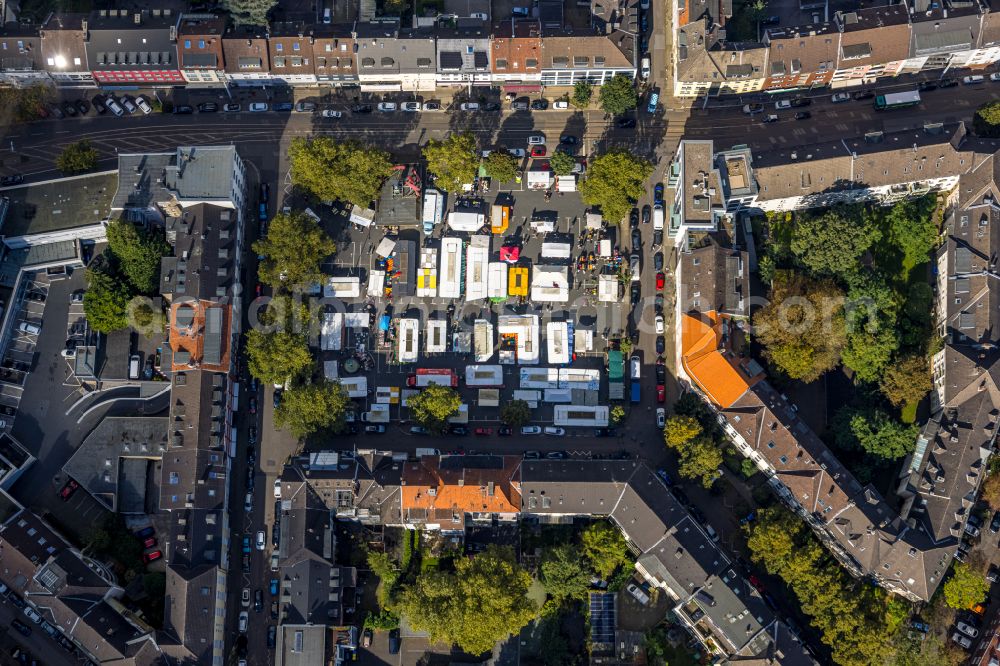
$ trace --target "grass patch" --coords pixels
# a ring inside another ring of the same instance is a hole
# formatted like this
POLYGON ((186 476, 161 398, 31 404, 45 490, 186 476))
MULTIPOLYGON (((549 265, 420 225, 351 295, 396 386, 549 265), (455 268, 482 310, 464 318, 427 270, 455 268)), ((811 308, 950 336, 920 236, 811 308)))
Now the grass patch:
POLYGON ((908 403, 902 408, 900 417, 903 423, 907 424, 911 424, 915 422, 917 413, 918 403, 914 402, 915 403, 908 403))

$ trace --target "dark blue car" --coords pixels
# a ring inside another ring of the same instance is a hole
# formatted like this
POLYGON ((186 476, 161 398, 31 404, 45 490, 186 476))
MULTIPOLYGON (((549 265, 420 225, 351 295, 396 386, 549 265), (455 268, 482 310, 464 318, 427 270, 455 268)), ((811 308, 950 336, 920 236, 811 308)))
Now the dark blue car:
POLYGON ((661 204, 663 203, 664 187, 662 183, 657 183, 654 188, 654 203, 661 204))
POLYGON ((276 596, 278 593, 278 586, 279 582, 278 579, 270 579, 269 591, 272 596, 276 596))
POLYGON ((242 552, 245 554, 249 554, 251 551, 251 543, 249 535, 244 535, 242 541, 242 552))

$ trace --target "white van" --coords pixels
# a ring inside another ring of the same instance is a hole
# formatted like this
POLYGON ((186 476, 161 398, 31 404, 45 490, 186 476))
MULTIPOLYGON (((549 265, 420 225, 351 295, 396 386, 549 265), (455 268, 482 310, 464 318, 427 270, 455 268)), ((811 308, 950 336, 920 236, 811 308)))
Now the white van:
POLYGON ((331 24, 332 20, 331 8, 325 8, 323 16, 323 24, 331 24))
POLYGON ((424 456, 437 456, 441 455, 440 450, 433 448, 417 448, 415 451, 415 457, 419 459, 424 456))
POLYGON ((630 359, 630 378, 634 380, 640 379, 640 373, 641 365, 640 360, 638 356, 632 356, 630 359))
POLYGON ((650 75, 651 64, 649 56, 644 56, 641 61, 640 74, 643 79, 648 79, 650 75))
POLYGON ((41 325, 25 321, 22 321, 19 326, 19 330, 23 333, 34 335, 40 335, 40 326, 41 325))
POLYGON ((128 376, 130 380, 135 380, 139 379, 140 363, 140 357, 136 354, 130 355, 129 364, 128 376))
POLYGON ((984 77, 981 75, 974 75, 970 76, 967 76, 962 79, 963 84, 970 85, 975 84, 979 84, 984 82, 984 77))
POLYGON ((656 203, 653 208, 653 230, 663 230, 664 226, 664 211, 663 204, 659 203, 656 203))

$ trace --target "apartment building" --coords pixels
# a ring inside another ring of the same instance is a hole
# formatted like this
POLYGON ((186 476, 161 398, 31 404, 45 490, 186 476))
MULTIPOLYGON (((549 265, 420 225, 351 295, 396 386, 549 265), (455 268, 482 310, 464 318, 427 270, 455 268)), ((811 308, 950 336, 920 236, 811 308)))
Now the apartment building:
POLYGON ((738 566, 728 557, 672 495, 659 477, 643 463, 632 461, 577 460, 555 461, 522 461, 520 472, 522 515, 548 523, 571 522, 574 518, 594 516, 608 517, 620 528, 637 560, 635 566, 640 575, 672 600, 671 614, 693 634, 714 659, 790 665, 810 665, 816 663, 783 623, 776 619, 759 594, 746 582, 738 566))
POLYGON ((948 200, 949 212, 945 222, 946 241, 939 250, 937 259, 938 331, 945 340, 944 348, 932 358, 934 385, 932 415, 923 428, 914 451, 903 466, 897 493, 906 500, 901 512, 923 525, 939 543, 960 540, 986 471, 985 465, 995 444, 1000 392, 997 382, 997 317, 993 312, 998 293, 995 283, 995 250, 1000 242, 1000 179, 998 175, 998 159, 995 154, 977 161, 973 168, 963 174, 948 200))
POLYGON ((41 26, 40 31, 42 57, 46 71, 56 85, 68 87, 88 87, 94 85, 94 78, 89 67, 85 39, 88 15, 81 13, 57 13, 50 16, 41 26))
POLYGON ((836 87, 871 84, 884 77, 958 68, 981 68, 1000 60, 1000 31, 996 14, 986 3, 954 1, 942 3, 918 0, 911 9, 904 3, 837 12, 827 20, 824 12, 805 13, 809 6, 803 4, 790 16, 780 18, 794 21, 801 15, 803 23, 766 28, 758 43, 729 43, 725 37, 726 7, 710 2, 683 2, 676 8, 675 95, 686 96, 737 94, 763 89, 772 92, 829 86, 836 87), (715 61, 724 56, 729 60, 720 67, 715 61))
POLYGON ((541 74, 541 28, 537 19, 512 20, 502 22, 494 32, 491 47, 492 80, 508 92, 532 92, 540 90, 541 74))
POLYGON ((162 654, 151 629, 119 602, 124 592, 113 573, 69 545, 60 534, 36 515, 16 505, 8 496, 3 495, 5 520, 0 528, 0 550, 3 562, 0 579, 9 589, 38 613, 60 643, 78 648, 94 663, 112 663, 124 666, 144 666, 162 663, 162 654))
POLYGON ((37 26, 24 25, 16 23, 8 23, 0 26, 0 80, 8 85, 17 86, 30 85, 35 82, 43 82, 48 79, 43 60, 40 31, 37 26))
POLYGON ((118 188, 110 207, 132 222, 162 225, 174 253, 161 260, 160 293, 166 302, 170 324, 161 367, 169 379, 170 392, 166 438, 161 457, 158 506, 164 530, 160 539, 166 566, 166 594, 163 630, 158 643, 170 663, 200 663, 220 666, 224 663, 228 538, 228 477, 236 432, 228 426, 236 402, 231 376, 242 317, 238 300, 248 186, 245 165, 233 146, 216 147, 180 147, 174 152, 119 155, 118 188))
POLYGON ((259 86, 271 83, 270 60, 267 34, 263 29, 246 26, 239 26, 227 30, 222 39, 225 79, 228 85, 237 86, 259 86))
POLYGON ((314 39, 311 34, 306 34, 306 26, 300 22, 280 22, 271 25, 267 40, 269 50, 271 82, 281 85, 309 85, 317 82, 313 49, 314 39))
POLYGON ((208 14, 204 15, 185 15, 179 20, 178 30, 177 53, 180 70, 186 82, 190 84, 204 84, 217 85, 225 80, 223 42, 222 38, 226 27, 226 18, 219 16, 208 14))
POLYGON ((358 83, 357 61, 355 56, 356 44, 352 30, 353 26, 322 25, 315 28, 313 36, 313 55, 316 80, 318 84, 334 86, 354 85, 358 83))
POLYGON ((681 316, 678 338, 680 376, 716 410, 725 431, 738 450, 765 472, 774 491, 816 531, 822 541, 854 575, 869 577, 887 589, 914 601, 930 599, 946 572, 977 495, 994 442, 1000 394, 993 378, 995 316, 991 314, 994 226, 1000 224, 995 146, 968 136, 962 123, 846 139, 757 155, 742 147, 713 155, 707 141, 684 142, 667 174, 675 195, 675 210, 696 224, 681 223, 679 277, 681 316), (901 471, 897 493, 903 501, 897 512, 872 486, 859 483, 797 415, 795 406, 766 382, 759 365, 733 345, 735 277, 744 257, 717 242, 718 231, 695 231, 703 212, 682 205, 705 189, 685 187, 694 164, 705 175, 717 168, 724 210, 781 211, 867 201, 885 204, 933 191, 948 191, 947 241, 938 254, 938 326, 947 343, 932 361, 935 386, 933 413, 901 471))
POLYGON ((178 16, 169 9, 147 9, 134 11, 123 10, 98 10, 90 13, 86 23, 82 28, 88 63, 95 82, 101 85, 163 85, 182 84, 186 81, 179 68, 177 60, 177 28, 178 16))
POLYGON ((491 54, 489 33, 484 26, 478 28, 435 31, 437 55, 437 86, 487 86, 492 84, 493 77, 490 59, 491 54))
POLYGON ((435 40, 430 30, 411 31, 401 30, 398 19, 383 19, 373 22, 358 24, 355 30, 356 53, 359 85, 363 91, 431 91, 436 89, 437 74, 436 63, 437 56, 435 40))

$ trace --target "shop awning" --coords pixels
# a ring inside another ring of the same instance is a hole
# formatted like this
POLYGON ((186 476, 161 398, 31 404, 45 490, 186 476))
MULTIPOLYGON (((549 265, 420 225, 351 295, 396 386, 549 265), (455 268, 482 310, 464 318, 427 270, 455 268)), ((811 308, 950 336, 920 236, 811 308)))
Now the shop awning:
POLYGON ((501 89, 505 92, 538 92, 542 91, 542 86, 538 84, 533 85, 529 84, 513 84, 509 85, 503 85, 501 89))

